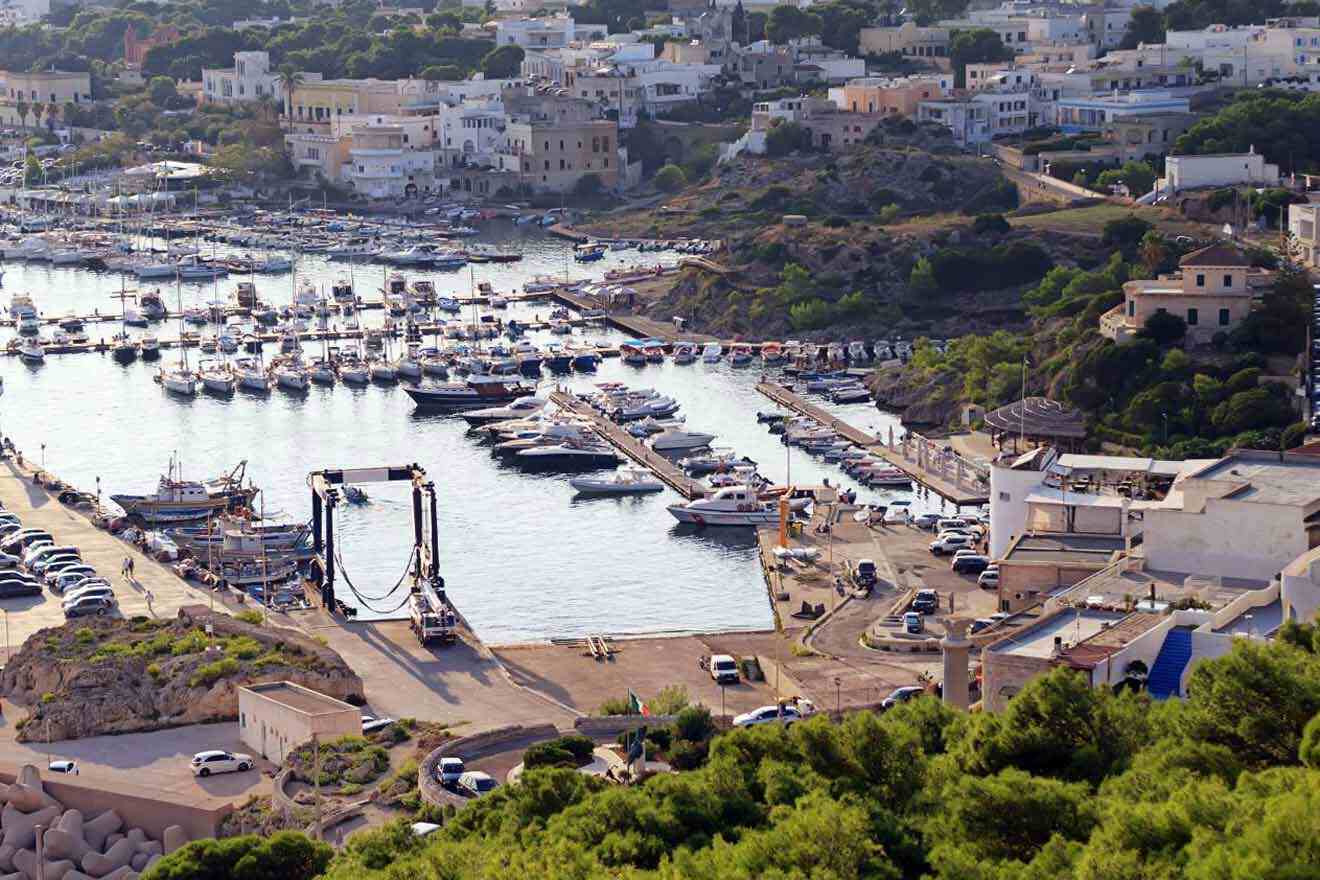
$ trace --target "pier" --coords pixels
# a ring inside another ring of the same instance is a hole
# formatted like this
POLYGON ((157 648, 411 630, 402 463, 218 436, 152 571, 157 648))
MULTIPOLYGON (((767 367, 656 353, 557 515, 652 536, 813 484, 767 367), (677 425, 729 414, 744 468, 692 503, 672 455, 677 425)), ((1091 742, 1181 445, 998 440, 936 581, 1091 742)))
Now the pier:
POLYGON ((649 469, 659 479, 686 499, 691 500, 704 497, 707 493, 706 487, 698 481, 690 478, 673 462, 647 447, 639 440, 584 402, 564 391, 551 392, 550 400, 560 408, 588 421, 600 436, 633 461, 649 469))
POLYGON ((986 505, 989 501, 989 473, 985 467, 961 457, 944 443, 909 432, 896 440, 891 429, 888 438, 877 438, 847 423, 783 385, 771 382, 760 382, 756 387, 759 392, 786 409, 812 420, 887 461, 892 466, 904 472, 916 482, 958 507, 986 505))

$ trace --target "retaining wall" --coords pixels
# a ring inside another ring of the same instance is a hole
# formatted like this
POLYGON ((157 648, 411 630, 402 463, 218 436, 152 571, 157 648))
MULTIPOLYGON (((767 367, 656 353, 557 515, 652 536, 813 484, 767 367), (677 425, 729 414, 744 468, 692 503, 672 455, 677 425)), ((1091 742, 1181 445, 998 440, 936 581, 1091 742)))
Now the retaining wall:
POLYGON ((421 763, 418 773, 418 783, 420 796, 429 803, 440 805, 446 803, 445 790, 438 781, 435 770, 440 757, 458 757, 467 762, 501 750, 510 743, 525 739, 547 740, 559 737, 560 731, 552 724, 530 726, 512 725, 453 740, 432 751, 421 763))

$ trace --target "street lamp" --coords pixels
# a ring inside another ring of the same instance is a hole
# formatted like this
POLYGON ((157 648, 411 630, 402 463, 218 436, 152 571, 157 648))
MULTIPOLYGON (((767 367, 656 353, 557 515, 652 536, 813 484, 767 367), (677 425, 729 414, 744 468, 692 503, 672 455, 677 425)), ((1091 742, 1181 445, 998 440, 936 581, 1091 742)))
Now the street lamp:
POLYGON ((835 676, 834 683, 836 686, 836 714, 841 714, 841 678, 835 676))
POLYGON ((721 719, 721 724, 724 724, 727 717, 727 714, 725 708, 725 698, 726 688, 724 683, 720 682, 719 686, 721 695, 721 711, 720 715, 721 719))
POLYGON ((46 468, 45 457, 46 443, 42 443, 40 446, 41 456, 41 468, 44 472, 46 468))

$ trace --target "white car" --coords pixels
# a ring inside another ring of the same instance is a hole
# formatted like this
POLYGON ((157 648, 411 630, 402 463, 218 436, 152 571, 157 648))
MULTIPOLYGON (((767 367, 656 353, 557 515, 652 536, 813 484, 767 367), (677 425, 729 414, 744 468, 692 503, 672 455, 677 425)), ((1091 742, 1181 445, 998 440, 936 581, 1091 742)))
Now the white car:
POLYGON ((993 589, 998 587, 999 581, 999 570, 992 568, 988 568, 978 576, 978 586, 982 588, 993 589))
POLYGON ((948 535, 931 542, 929 546, 930 552, 935 555, 943 555, 951 553, 959 549, 970 547, 973 541, 969 536, 961 535, 948 535))
POLYGON ((81 599, 92 596, 98 596, 111 599, 115 599, 113 589, 108 583, 84 583, 68 591, 61 602, 66 606, 81 599))
POLYGON ((20 558, 11 554, 0 553, 0 569, 7 569, 17 567, 21 562, 20 558))
POLYGON ((716 683, 721 684, 731 683, 736 685, 740 680, 740 675, 737 663, 732 656, 725 654, 716 654, 711 656, 709 668, 710 674, 716 683))
POLYGON ((437 765, 436 772, 440 782, 446 785, 456 784, 466 771, 463 760, 456 757, 442 757, 437 765))
POLYGON ((493 790, 497 785, 494 779, 486 773, 479 771, 470 771, 462 773, 457 782, 457 786, 474 796, 479 797, 493 790))
POLYGON ((806 700, 798 700, 797 705, 786 704, 781 708, 776 705, 764 706, 746 713, 735 716, 733 726, 746 727, 772 723, 782 723, 787 726, 809 714, 814 711, 814 705, 806 700))
POLYGON ((79 771, 77 763, 72 760, 53 760, 48 762, 48 770, 51 772, 74 775, 78 775, 79 771))
POLYGON ((211 750, 198 753, 193 757, 190 765, 194 775, 204 777, 221 773, 247 771, 254 766, 254 759, 249 755, 218 750, 211 750))

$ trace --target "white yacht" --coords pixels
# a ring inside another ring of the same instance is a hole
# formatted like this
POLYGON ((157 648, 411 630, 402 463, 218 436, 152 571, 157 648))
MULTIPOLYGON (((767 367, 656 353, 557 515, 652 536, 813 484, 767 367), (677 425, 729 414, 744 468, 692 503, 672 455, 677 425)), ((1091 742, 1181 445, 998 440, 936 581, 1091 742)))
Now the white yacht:
POLYGON ((664 485, 645 468, 630 466, 624 466, 608 476, 581 476, 571 478, 569 482, 577 491, 586 494, 637 494, 663 491, 664 485))
POLYGON ((287 390, 300 392, 308 389, 310 382, 309 372, 299 363, 295 361, 284 361, 276 365, 273 369, 274 380, 278 386, 287 390))
POLYGON ((34 315, 22 315, 17 322, 17 331, 20 335, 29 336, 34 336, 40 333, 41 325, 41 321, 34 315))
POLYGON ((187 368, 187 364, 181 361, 175 368, 161 368, 159 375, 162 386, 168 391, 185 396, 195 396, 197 392, 197 382, 195 374, 187 368))
POLYGON ((18 349, 18 355, 24 361, 30 363, 40 363, 44 361, 45 357, 44 347, 38 338, 30 337, 25 337, 20 342, 18 349))
POLYGON ((477 425, 504 420, 526 418, 540 412, 546 405, 548 401, 544 398, 530 396, 519 398, 508 404, 504 405, 473 410, 462 412, 461 416, 471 425, 477 425))
POLYGON ((704 526, 753 526, 777 523, 779 518, 778 506, 774 503, 761 501, 755 490, 746 486, 733 486, 720 489, 708 498, 697 499, 683 504, 668 505, 666 509, 680 522, 704 526))
POLYGON ((702 354, 702 361, 705 363, 717 363, 723 358, 723 350, 722 345, 718 342, 710 342, 703 347, 702 354))
POLYGON ((706 447, 715 439, 715 435, 697 432, 686 431, 678 428, 670 428, 660 433, 656 434, 652 440, 652 448, 658 452, 679 451, 706 447))

